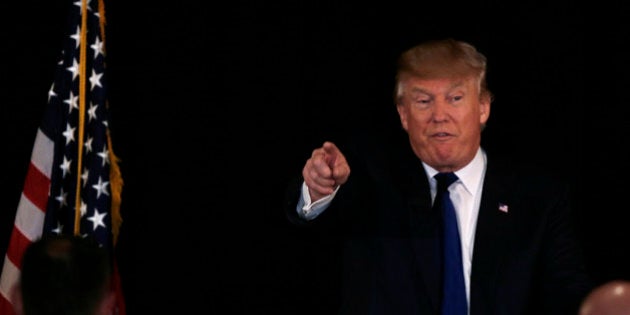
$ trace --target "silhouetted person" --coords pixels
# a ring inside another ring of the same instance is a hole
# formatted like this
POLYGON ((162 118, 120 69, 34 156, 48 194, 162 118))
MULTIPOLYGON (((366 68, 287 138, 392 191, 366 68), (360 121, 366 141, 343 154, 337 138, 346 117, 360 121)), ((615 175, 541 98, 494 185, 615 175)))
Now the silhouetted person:
POLYGON ((111 280, 112 268, 108 252, 91 239, 76 236, 51 234, 44 236, 30 244, 23 256, 20 278, 13 291, 14 307, 17 315, 111 315, 115 295, 111 289, 111 280))

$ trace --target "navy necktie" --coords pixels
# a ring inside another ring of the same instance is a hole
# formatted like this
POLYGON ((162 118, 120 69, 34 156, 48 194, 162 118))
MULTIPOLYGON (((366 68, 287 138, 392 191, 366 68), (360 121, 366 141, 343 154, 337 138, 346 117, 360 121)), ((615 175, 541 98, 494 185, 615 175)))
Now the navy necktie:
POLYGON ((455 210, 450 198, 448 188, 453 183, 459 179, 454 173, 439 173, 434 176, 437 181, 437 192, 433 208, 442 213, 443 225, 443 289, 441 315, 467 315, 467 301, 463 271, 460 238, 455 210))

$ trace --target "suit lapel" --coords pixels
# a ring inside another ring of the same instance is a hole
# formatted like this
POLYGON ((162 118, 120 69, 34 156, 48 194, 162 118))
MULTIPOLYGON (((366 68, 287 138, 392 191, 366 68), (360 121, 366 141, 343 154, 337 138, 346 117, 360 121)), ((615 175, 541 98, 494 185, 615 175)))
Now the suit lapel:
POLYGON ((485 314, 492 311, 501 262, 505 254, 507 248, 511 223, 510 206, 515 204, 510 198, 508 193, 510 185, 509 177, 496 167, 496 162, 492 161, 488 166, 485 178, 475 235, 471 277, 471 314, 485 314))

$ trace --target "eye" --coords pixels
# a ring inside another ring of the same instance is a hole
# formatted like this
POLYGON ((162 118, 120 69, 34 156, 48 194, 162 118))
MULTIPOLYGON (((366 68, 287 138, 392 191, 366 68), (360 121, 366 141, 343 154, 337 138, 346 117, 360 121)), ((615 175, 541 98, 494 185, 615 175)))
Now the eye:
POLYGON ((433 96, 428 94, 421 91, 418 91, 414 90, 409 93, 408 100, 410 104, 414 107, 421 109, 425 109, 429 107, 433 104, 434 100, 433 96))
POLYGON ((465 96, 464 93, 456 93, 452 94, 447 97, 447 101, 452 104, 455 104, 460 102, 463 101, 465 96))
POLYGON ((432 103, 432 99, 428 97, 417 97, 412 100, 412 104, 416 107, 422 109, 428 108, 431 104, 432 103))

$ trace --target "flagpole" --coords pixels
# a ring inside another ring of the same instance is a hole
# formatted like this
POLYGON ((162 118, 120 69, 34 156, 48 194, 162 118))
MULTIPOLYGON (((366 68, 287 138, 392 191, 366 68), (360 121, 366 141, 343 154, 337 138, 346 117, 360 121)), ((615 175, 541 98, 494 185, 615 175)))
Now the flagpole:
POLYGON ((85 80, 86 76, 86 56, 87 34, 87 0, 82 0, 81 5, 81 24, 79 60, 79 120, 78 129, 77 154, 76 181, 75 206, 74 235, 80 235, 81 201, 81 174, 83 154, 85 102, 86 84, 85 80))

